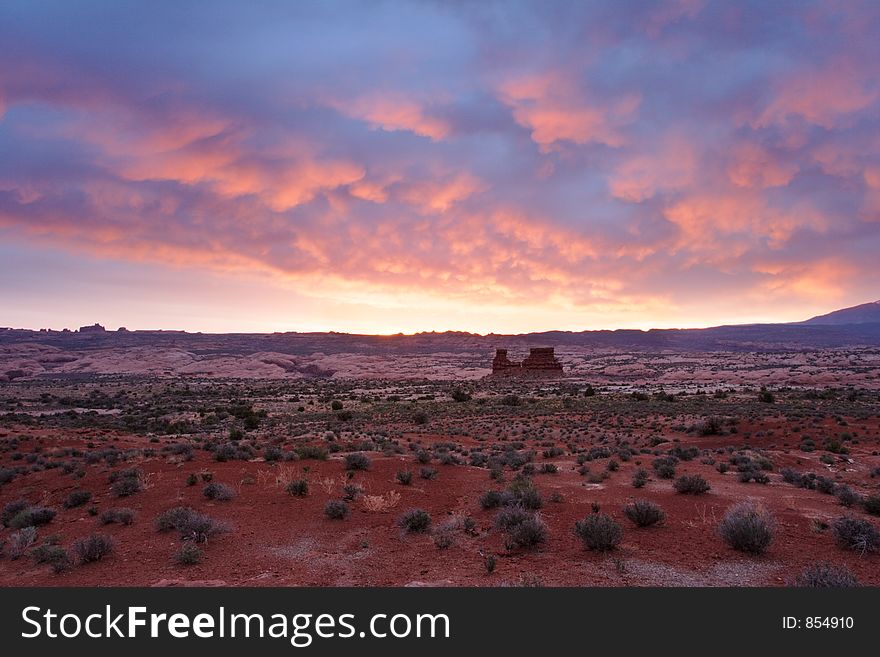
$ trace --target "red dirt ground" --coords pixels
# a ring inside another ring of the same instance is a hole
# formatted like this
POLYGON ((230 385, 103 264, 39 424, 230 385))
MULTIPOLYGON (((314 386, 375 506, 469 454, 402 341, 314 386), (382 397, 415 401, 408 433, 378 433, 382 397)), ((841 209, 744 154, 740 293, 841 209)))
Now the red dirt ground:
MULTIPOLYGON (((486 468, 432 464, 440 474, 432 481, 422 480, 413 456, 384 456, 371 452, 371 469, 353 476, 371 495, 397 491, 401 500, 390 512, 368 512, 360 501, 351 504, 352 516, 342 521, 328 520, 322 511, 327 500, 340 497, 345 473, 339 454, 327 461, 261 462, 214 462, 208 452, 197 450, 193 461, 178 463, 164 456, 121 464, 115 468, 138 466, 146 473, 147 489, 123 500, 112 495, 107 477, 113 469, 104 464, 86 466, 86 476, 78 481, 56 469, 32 473, 0 488, 0 506, 20 497, 57 508, 57 518, 39 530, 39 541, 56 534, 64 547, 96 531, 116 538, 116 551, 98 563, 77 566, 60 575, 26 557, 0 560, 0 586, 161 585, 299 586, 424 585, 487 586, 537 581, 545 585, 773 586, 786 584, 808 565, 824 560, 849 567, 863 584, 880 585, 880 555, 861 555, 838 548, 831 530, 814 530, 814 520, 832 521, 846 512, 833 496, 784 484, 774 471, 769 485, 739 483, 734 467, 724 475, 696 460, 679 464, 679 473, 703 474, 712 486, 710 493, 697 497, 674 493, 671 481, 652 479, 641 491, 631 487, 632 474, 639 466, 651 471, 652 455, 637 455, 601 484, 586 484, 571 456, 545 459, 558 465, 558 474, 536 474, 533 478, 546 503, 540 513, 549 528, 549 540, 541 550, 506 552, 501 534, 491 528, 495 512, 480 509, 479 495, 500 485, 491 481, 486 468), (748 497, 758 501, 774 514, 778 524, 776 539, 764 556, 751 557, 728 548, 716 534, 716 524, 729 506, 748 497), (161 511, 177 505, 188 505, 231 524, 233 532, 210 539, 200 565, 179 566, 171 558, 181 544, 176 534, 156 532, 152 522, 161 511), (413 506, 426 509, 436 525, 453 514, 468 514, 476 520, 477 536, 458 534, 455 546, 438 550, 430 534, 404 535, 396 525, 397 516, 413 506), (590 513, 594 502, 620 522, 625 531, 621 548, 606 555, 588 552, 573 531, 575 521, 590 513), (84 507, 66 510, 61 504, 69 492, 80 487, 92 491, 97 508, 130 507, 139 514, 132 526, 102 525, 84 507), (639 497, 657 502, 668 513, 664 526, 637 530, 622 514, 622 505, 639 497), (239 493, 231 502, 210 502, 202 496, 202 485, 186 486, 188 473, 211 470, 214 481, 232 485, 239 493), (274 481, 284 467, 311 482, 308 498, 291 497, 274 481), (415 474, 411 487, 395 483, 395 472, 410 468, 415 474), (497 555, 497 569, 487 575, 481 553, 497 555), (335 479, 330 494, 320 485, 323 478, 335 479), (553 492, 561 493, 563 502, 549 501, 553 492)), ((853 464, 833 468, 840 478, 865 494, 878 486, 867 474, 880 464, 877 418, 859 425, 861 442, 853 447, 853 464)), ((146 438, 85 430, 9 430, 7 434, 21 436, 25 453, 35 438, 43 438, 44 451, 59 447, 82 447, 86 441, 104 437, 115 447, 146 447, 146 438)), ((767 439, 753 436, 772 427, 772 417, 761 426, 740 426, 740 432, 751 432, 750 446, 768 448, 777 470, 786 465, 819 473, 829 470, 814 453, 771 451, 782 442, 779 433, 767 439)), ((702 437, 680 434, 681 444, 710 448, 745 444, 734 436, 702 437)), ((467 444, 468 439, 418 436, 423 444, 442 439, 467 444)), ((0 465, 10 466, 9 454, 2 455, 0 465)), ((11 529, 3 529, 0 538, 10 539, 11 529)), ((601 469, 606 461, 596 461, 592 468, 601 469)), ((869 519, 861 509, 850 512, 869 519)))

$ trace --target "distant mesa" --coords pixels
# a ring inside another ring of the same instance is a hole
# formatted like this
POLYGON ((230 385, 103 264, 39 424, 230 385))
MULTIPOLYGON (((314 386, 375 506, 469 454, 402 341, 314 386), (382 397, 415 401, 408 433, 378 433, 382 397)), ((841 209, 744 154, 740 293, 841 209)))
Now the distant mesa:
POLYGON ((105 332, 106 328, 98 323, 93 324, 95 325, 88 326, 84 326, 79 328, 79 333, 101 333, 105 332))
POLYGON ((538 348, 530 348, 530 354, 522 361, 511 361, 508 356, 508 349, 497 349, 492 364, 492 375, 500 377, 558 377, 563 376, 563 369, 562 365, 555 356, 553 347, 540 347, 538 348))

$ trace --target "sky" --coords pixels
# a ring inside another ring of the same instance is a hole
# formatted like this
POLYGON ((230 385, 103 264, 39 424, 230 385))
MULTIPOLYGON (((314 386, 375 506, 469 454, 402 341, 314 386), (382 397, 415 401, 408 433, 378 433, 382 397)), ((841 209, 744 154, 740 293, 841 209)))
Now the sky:
POLYGON ((0 6, 0 326, 61 329, 100 322, 110 328, 206 331, 334 331, 380 333, 456 330, 507 333, 560 329, 699 327, 730 323, 794 321, 880 297, 880 2, 831 0, 534 2, 490 1, 168 2, 5 0, 0 6))

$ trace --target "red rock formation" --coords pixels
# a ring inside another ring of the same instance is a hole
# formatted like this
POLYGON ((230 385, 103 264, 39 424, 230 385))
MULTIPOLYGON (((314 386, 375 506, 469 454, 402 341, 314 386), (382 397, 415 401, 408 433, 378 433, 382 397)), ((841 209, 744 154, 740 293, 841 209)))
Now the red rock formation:
POLYGON ((528 357, 520 363, 509 359, 507 355, 507 349, 497 349, 492 364, 492 374, 499 376, 563 376, 563 365, 555 358, 553 346, 545 348, 531 348, 528 357))
POLYGON ((105 332, 105 328, 97 322, 96 324, 89 326, 84 326, 79 328, 79 333, 101 333, 105 332))
POLYGON ((537 371, 562 374, 563 369, 561 363, 555 358, 553 346, 548 348, 531 348, 529 356, 523 361, 521 366, 523 370, 537 371))
POLYGON ((508 360, 507 349, 497 349, 495 357, 493 360, 492 365, 493 374, 503 373, 507 373, 520 368, 520 363, 508 360))

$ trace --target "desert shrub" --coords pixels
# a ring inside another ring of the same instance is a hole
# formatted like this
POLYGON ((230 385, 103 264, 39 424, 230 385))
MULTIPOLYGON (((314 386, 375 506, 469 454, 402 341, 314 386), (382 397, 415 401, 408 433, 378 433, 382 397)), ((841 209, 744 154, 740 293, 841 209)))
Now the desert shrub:
POLYGON ((413 416, 413 422, 418 425, 422 425, 427 424, 429 418, 426 412, 422 411, 418 411, 413 416))
POLYGON ((233 499, 236 494, 233 488, 225 484, 217 482, 211 482, 204 487, 203 492, 204 497, 211 500, 218 501, 227 501, 233 499))
POLYGON ((12 560, 16 560, 21 557, 30 546, 36 541, 37 529, 32 526, 27 526, 18 531, 11 533, 9 541, 9 555, 12 560))
POLYGON ((873 496, 866 497, 863 501, 863 506, 866 512, 872 515, 880 516, 880 495, 871 495, 873 496))
POLYGON ((431 459, 431 455, 428 451, 423 449, 419 449, 415 455, 417 461, 421 464, 426 464, 430 463, 431 459))
POLYGON ((775 398, 773 394, 765 388, 762 387, 760 391, 758 396, 758 400, 763 403, 775 403, 775 398))
POLYGON ((656 504, 647 500, 637 500, 624 507, 623 511, 627 518, 639 527, 649 527, 662 522, 665 520, 665 512, 656 504))
POLYGON ((531 514, 520 506, 504 506, 497 514, 494 521, 495 527, 501 531, 505 531, 522 522, 531 514))
POLYGON ((740 470, 738 476, 741 483, 748 483, 753 481, 760 484, 769 484, 769 477, 765 472, 754 467, 747 467, 740 470))
POLYGON ((89 536, 79 539, 73 544, 72 549, 79 563, 83 564, 95 562, 100 560, 113 551, 114 547, 114 541, 110 536, 102 534, 93 534, 89 536))
POLYGON ((294 480, 288 483, 285 490, 289 494, 293 496, 304 497, 308 495, 309 487, 308 481, 304 479, 300 479, 298 480, 294 480))
POLYGON ((729 471, 730 465, 726 462, 721 461, 717 463, 716 468, 716 469, 720 474, 724 474, 729 471))
POLYGON ((276 446, 267 446, 264 450, 264 460, 267 462, 273 462, 281 460, 283 457, 283 453, 281 449, 276 446))
MULTIPOLYGON (((252 457, 253 453, 251 448, 245 445, 237 444, 232 442, 228 442, 216 446, 214 450, 214 460, 218 462, 224 462, 236 460, 245 460, 252 457)), ((234 438, 240 438, 240 435, 230 436, 234 438)))
POLYGON ((70 493, 63 504, 64 508, 69 509, 83 506, 91 500, 92 496, 91 492, 84 490, 78 490, 70 493))
POLYGON ((435 528, 432 534, 435 546, 439 549, 447 549, 455 544, 455 527, 447 522, 435 528))
POLYGON ((115 508, 106 510, 100 514, 100 519, 101 524, 112 524, 131 525, 136 516, 135 511, 129 508, 115 508))
POLYGON ((835 493, 836 485, 833 479, 826 477, 821 476, 817 476, 815 482, 816 488, 819 492, 829 495, 835 493))
POLYGON ((8 526, 14 529, 22 529, 28 527, 37 527, 45 525, 52 521, 56 514, 55 510, 49 507, 36 506, 27 506, 24 510, 20 511, 9 521, 8 526))
POLYGON ((31 550, 31 555, 37 564, 46 564, 50 565, 55 573, 60 573, 66 570, 70 567, 70 558, 66 550, 57 545, 45 544, 31 550))
POLYGON ((707 481, 702 476, 689 474, 679 477, 674 484, 674 488, 678 493, 698 495, 703 494, 708 491, 710 487, 707 481))
POLYGON ((508 549, 520 548, 529 549, 534 548, 546 542, 548 532, 545 524, 537 514, 531 513, 522 521, 508 528, 507 533, 507 538, 505 542, 508 549))
POLYGON ((799 485, 801 481, 802 474, 792 468, 781 468, 779 472, 784 482, 794 485, 799 485))
POLYGON ((520 406, 521 402, 520 398, 516 395, 511 394, 505 396, 501 399, 501 403, 508 406, 520 406))
POLYGON ((202 550, 193 543, 186 543, 175 552, 173 559, 174 563, 181 565, 196 565, 201 561, 203 554, 202 550))
POLYGON ((155 526, 158 531, 166 531, 177 530, 180 534, 181 539, 204 543, 212 536, 229 531, 229 527, 225 524, 195 510, 189 507, 178 506, 165 511, 156 518, 155 526))
POLYGON ((189 486, 195 486, 198 482, 198 478, 196 474, 194 473, 190 473, 187 477, 186 481, 186 485, 189 486))
POLYGON ((451 391, 451 396, 454 401, 459 403, 466 402, 471 400, 471 394, 460 388, 456 388, 451 391))
POLYGON ((328 456, 327 450, 318 446, 304 445, 296 448, 295 451, 299 458, 304 460, 308 459, 317 460, 327 460, 328 456))
POLYGON ((658 457, 653 461, 652 466, 657 476, 662 479, 673 479, 676 473, 676 469, 675 467, 678 461, 675 457, 658 457))
POLYGON ((540 471, 544 474, 554 474, 558 472, 558 468, 555 464, 551 463, 542 463, 540 471))
POLYGON ((325 516, 330 519, 339 520, 347 518, 350 512, 349 507, 343 500, 329 500, 326 504, 324 510, 325 516))
POLYGON ((699 428, 699 433, 704 436, 715 435, 719 435, 723 433, 723 428, 721 419, 718 417, 711 417, 706 419, 705 419, 699 428))
POLYGON ((484 567, 487 574, 491 574, 494 572, 497 562, 496 556, 489 554, 484 556, 484 567))
POLYGON ((719 534, 726 543, 734 549, 751 554, 763 554, 771 543, 775 532, 775 523, 769 512, 749 502, 742 502, 733 506, 727 511, 718 528, 719 534))
POLYGON ((844 485, 840 485, 836 490, 835 495, 839 503, 844 507, 849 508, 856 505, 861 502, 861 497, 858 493, 848 486, 844 485))
POLYGON ((396 481, 402 485, 410 485, 412 482, 412 471, 398 471, 396 474, 396 481))
POLYGON ((543 501, 537 489, 533 487, 527 487, 520 491, 513 493, 517 502, 527 509, 536 510, 542 508, 543 504, 543 501))
POLYGON ((459 458, 454 454, 448 451, 444 451, 438 455, 438 460, 441 465, 456 465, 460 464, 459 458))
POLYGON ((420 476, 422 479, 431 480, 435 479, 438 473, 436 469, 428 467, 421 467, 420 470, 420 476))
POLYGON ((16 470, 12 468, 0 468, 0 485, 6 484, 11 482, 15 478, 17 474, 16 470))
POLYGON ((207 543, 208 539, 215 535, 228 532, 230 528, 224 523, 216 520, 202 513, 196 513, 187 517, 179 524, 178 528, 182 540, 187 540, 199 543, 207 543))
POLYGON ((504 504, 504 495, 501 491, 491 490, 486 492, 481 496, 479 501, 482 508, 485 510, 496 508, 504 504))
POLYGON ((28 508, 31 505, 25 500, 20 499, 9 502, 4 505, 2 512, 0 515, 0 520, 5 527, 9 527, 12 519, 22 511, 28 508))
POLYGON ((155 519, 154 524, 157 531, 164 532, 179 528, 188 518, 197 513, 195 510, 189 507, 177 506, 163 512, 155 519))
POLYGON ((343 499, 346 501, 353 501, 364 492, 363 486, 353 483, 347 483, 343 488, 343 499))
POLYGON ((597 551, 610 551, 617 547, 622 539, 622 528, 614 519, 604 513, 593 513, 575 523, 575 532, 581 539, 587 549, 597 551))
POLYGON ((845 567, 827 563, 819 563, 806 567, 794 581, 793 585, 799 587, 830 588, 849 588, 859 586, 857 579, 853 573, 845 567))
POLYGON ((880 551, 880 532, 876 527, 866 520, 849 516, 843 516, 834 521, 833 527, 838 545, 844 549, 865 553, 872 553, 880 551))
POLYGON ((676 445, 670 450, 670 454, 682 461, 690 461, 699 456, 700 450, 696 447, 692 446, 688 447, 684 447, 680 445, 676 445))
POLYGON ((128 497, 142 490, 143 486, 141 478, 138 476, 128 476, 115 479, 111 487, 112 493, 118 497, 128 497))
POLYGON ((353 453, 346 454, 344 461, 346 470, 352 471, 356 471, 360 470, 364 471, 369 469, 371 463, 369 458, 364 454, 360 452, 353 453))
POLYGON ((343 409, 343 404, 341 401, 337 400, 333 400, 331 403, 331 410, 335 411, 339 411, 343 409))
POLYGON ((509 497, 505 498, 505 503, 516 503, 528 509, 536 510, 542 508, 543 501, 537 489, 532 481, 526 476, 519 475, 512 480, 508 488, 508 492, 514 498, 509 497))
POLYGON ((427 511, 420 509, 410 509, 403 514, 398 520, 398 525, 408 533, 424 533, 430 528, 431 522, 431 518, 427 511))
POLYGON ((639 468, 633 475, 632 483, 633 487, 637 488, 641 488, 645 486, 649 479, 649 473, 644 468, 639 468))

